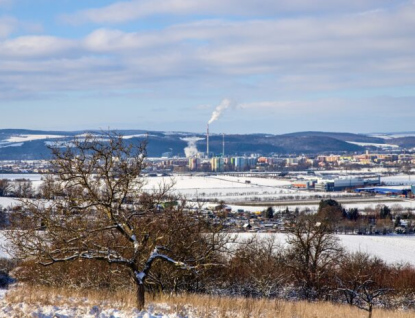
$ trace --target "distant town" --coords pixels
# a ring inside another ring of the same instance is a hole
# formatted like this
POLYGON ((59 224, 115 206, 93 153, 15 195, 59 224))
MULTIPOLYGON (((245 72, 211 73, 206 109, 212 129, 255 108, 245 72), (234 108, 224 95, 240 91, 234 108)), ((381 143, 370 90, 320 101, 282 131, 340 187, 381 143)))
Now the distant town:
MULTIPOLYGON (((251 154, 247 156, 217 156, 207 157, 203 152, 189 158, 172 157, 172 153, 164 153, 162 158, 148 158, 144 174, 150 177, 159 175, 163 176, 174 173, 190 174, 195 173, 222 173, 234 175, 266 175, 282 177, 287 177, 294 180, 291 185, 293 188, 306 189, 313 189, 321 191, 341 191, 360 187, 381 185, 380 176, 384 174, 389 175, 400 173, 410 175, 412 166, 415 162, 415 154, 401 153, 371 153, 367 150, 365 154, 348 155, 280 156, 262 156, 258 154, 251 154)), ((0 174, 28 174, 32 173, 41 174, 51 173, 48 160, 5 160, 0 162, 0 174)), ((411 185, 397 182, 396 186, 411 185)), ((407 194, 402 191, 398 194, 407 194)))

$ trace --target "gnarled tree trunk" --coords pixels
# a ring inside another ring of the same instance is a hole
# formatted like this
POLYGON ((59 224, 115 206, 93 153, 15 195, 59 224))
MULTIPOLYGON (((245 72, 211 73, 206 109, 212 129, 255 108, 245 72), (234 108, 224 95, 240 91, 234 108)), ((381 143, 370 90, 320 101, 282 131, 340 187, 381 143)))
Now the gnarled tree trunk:
POLYGON ((137 295, 136 293, 137 301, 137 307, 139 310, 143 310, 145 305, 145 292, 144 283, 137 283, 137 295))

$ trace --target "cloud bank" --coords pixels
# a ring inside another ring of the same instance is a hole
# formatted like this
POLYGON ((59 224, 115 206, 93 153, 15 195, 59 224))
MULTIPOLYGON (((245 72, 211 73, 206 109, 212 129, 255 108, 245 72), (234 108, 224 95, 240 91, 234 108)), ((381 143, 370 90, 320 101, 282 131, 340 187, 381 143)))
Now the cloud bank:
MULTIPOLYGON (((57 105, 69 96, 89 106, 91 101, 97 104, 109 100, 135 103, 141 107, 143 116, 152 118, 151 107, 160 107, 166 115, 165 122, 179 120, 180 108, 192 109, 194 117, 205 123, 211 114, 211 108, 200 109, 199 104, 215 105, 225 96, 231 96, 241 102, 238 106, 242 113, 251 116, 252 120, 280 112, 290 116, 313 113, 309 109, 325 112, 335 110, 350 117, 355 104, 373 111, 388 112, 383 106, 390 97, 399 113, 413 114, 400 97, 414 97, 415 84, 415 1, 372 0, 350 1, 260 0, 256 1, 236 0, 135 0, 114 2, 107 6, 75 10, 64 15, 56 13, 57 25, 64 20, 71 23, 62 25, 55 32, 45 21, 37 20, 31 23, 17 19, 11 10, 7 16, 0 16, 0 102, 54 101, 57 105)), ((11 5, 9 1, 0 0, 0 5, 11 5)))

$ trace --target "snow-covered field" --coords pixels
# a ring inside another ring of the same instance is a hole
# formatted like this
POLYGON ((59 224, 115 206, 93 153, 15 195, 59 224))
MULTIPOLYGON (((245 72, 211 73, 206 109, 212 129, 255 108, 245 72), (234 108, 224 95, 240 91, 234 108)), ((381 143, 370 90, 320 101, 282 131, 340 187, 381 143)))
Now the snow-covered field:
POLYGON ((374 236, 344 235, 338 235, 340 242, 348 251, 355 252, 359 251, 374 255, 382 259, 388 263, 409 263, 415 266, 415 236, 413 235, 408 236, 398 235, 374 236))
POLYGON ((291 182, 284 180, 272 179, 268 178, 250 177, 219 176, 200 176, 178 175, 173 177, 151 177, 147 179, 148 183, 146 188, 151 188, 165 182, 169 182, 174 181, 176 190, 180 190, 197 189, 201 190, 216 189, 214 190, 223 189, 241 189, 264 188, 269 188, 289 186, 291 182))
MULTIPOLYGON (((164 184, 174 184, 172 189, 173 193, 182 195, 189 199, 216 199, 223 200, 227 202, 238 202, 246 200, 256 201, 263 200, 276 200, 285 198, 298 199, 305 199, 309 197, 324 196, 328 193, 291 189, 289 187, 292 182, 282 179, 251 177, 223 176, 200 176, 178 175, 173 177, 151 177, 146 180, 147 184, 143 188, 147 190, 157 189, 164 184)), ((329 193, 333 197, 345 195, 342 193, 329 193)))
MULTIPOLYGON (((235 210, 240 208, 252 212, 257 211, 262 207, 254 206, 246 206, 240 207, 236 205, 232 205, 232 202, 251 201, 274 201, 288 199, 286 200, 297 201, 330 197, 335 198, 344 196, 344 193, 338 192, 331 193, 292 189, 288 188, 291 182, 283 179, 252 177, 220 176, 203 176, 177 175, 173 177, 152 177, 146 178, 145 190, 151 190, 156 189, 165 184, 173 184, 172 192, 184 196, 190 200, 198 198, 208 200, 223 200, 231 205, 235 210)), ((11 180, 25 178, 31 180, 34 188, 38 188, 40 185, 44 176, 39 174, 0 174, 0 178, 7 178, 11 180)), ((345 208, 357 208, 364 209, 368 207, 374 208, 378 204, 383 204, 378 198, 374 197, 372 202, 352 203, 343 204, 345 208)), ((297 207, 301 210, 306 208, 312 211, 317 210, 318 205, 298 202, 296 205, 288 204, 275 207, 276 210, 282 210, 286 208, 293 209, 297 207)), ((393 184, 401 184, 409 181, 407 176, 396 176, 394 177, 386 177, 381 180, 393 184)), ((401 205, 404 208, 415 208, 415 201, 406 200, 408 201, 397 200, 396 202, 390 202, 384 203, 390 206, 397 204, 401 205)), ((5 207, 17 202, 15 200, 7 198, 0 198, 0 206, 5 207)))
POLYGON ((13 206, 19 204, 19 201, 17 199, 13 198, 4 197, 0 197, 0 207, 8 207, 13 206))
MULTIPOLYGON (((371 209, 375 209, 377 205, 385 205, 390 208, 399 207, 403 209, 411 209, 411 210, 415 209, 415 200, 402 200, 398 199, 395 201, 380 201, 373 197, 373 200, 365 202, 353 203, 342 203, 342 205, 345 209, 356 208, 360 210, 371 209)), ((318 203, 312 204, 302 204, 298 202, 295 204, 283 204, 276 206, 272 206, 276 212, 282 211, 287 208, 290 210, 295 210, 297 207, 300 211, 307 210, 313 212, 317 212, 318 207, 318 203)), ((251 212, 261 211, 269 206, 271 206, 265 203, 262 205, 244 205, 228 204, 228 206, 232 208, 233 211, 237 211, 239 209, 243 209, 244 211, 251 212)))
POLYGON ((39 174, 6 174, 0 173, 0 179, 16 180, 17 179, 27 179, 31 181, 40 181, 46 176, 39 174))
MULTIPOLYGON (((383 236, 355 235, 338 235, 340 244, 349 252, 362 252, 379 257, 389 264, 404 263, 408 263, 415 266, 415 235, 387 235, 383 236)), ((249 233, 238 234, 238 240, 246 240, 254 235, 261 239, 267 239, 273 236, 282 246, 286 246, 286 242, 287 234, 281 233, 259 233, 255 234, 249 233)))
MULTIPOLYGON (((286 188, 291 183, 287 180, 253 177, 219 176, 185 176, 179 175, 172 178, 168 177, 149 177, 145 186, 147 190, 155 189, 164 183, 174 183, 173 191, 191 198, 219 199, 228 202, 235 202, 242 201, 247 198, 256 198, 279 199, 283 197, 290 197, 294 199, 306 199, 317 195, 326 196, 326 193, 311 192, 286 188)), ((341 236, 340 239, 347 249, 367 251, 377 255, 389 262, 409 262, 415 265, 415 237, 411 236, 341 236)), ((408 200, 382 203, 374 196, 373 201, 357 203, 346 203, 342 205, 346 208, 355 208, 364 209, 368 207, 374 208, 378 204, 386 204, 390 207, 397 203, 404 208, 415 208, 415 201, 408 200)), ((276 211, 283 210, 287 207, 291 210, 297 207, 301 210, 307 208, 313 211, 317 210, 317 204, 299 204, 293 205, 274 206, 276 211)), ((241 209, 253 212, 264 209, 264 207, 230 205, 234 210, 241 209)), ((17 200, 9 198, 0 198, 0 206, 4 207, 17 204, 17 200)), ((37 183, 41 182, 41 175, 24 175, 14 176, 14 178, 26 177, 37 183)), ((407 176, 384 178, 391 182, 403 182, 407 176)), ((334 193, 329 194, 334 197, 334 193)), ((1 236, 0 241, 4 241, 1 236)), ((0 257, 5 257, 3 253, 0 257)), ((8 175, 0 175, 2 177, 8 175)))
POLYGON ((167 184, 174 184, 171 192, 185 196, 189 199, 202 198, 202 199, 217 198, 224 200, 240 200, 245 197, 261 196, 261 197, 285 195, 294 193, 297 191, 285 188, 290 184, 287 180, 282 180, 262 178, 246 178, 227 176, 179 176, 172 177, 152 177, 147 179, 146 190, 157 189, 160 185, 167 184))
MULTIPOLYGON (((146 183, 144 190, 151 190, 156 189, 165 184, 174 184, 172 189, 173 193, 182 195, 190 199, 200 198, 203 199, 216 198, 230 202, 234 201, 251 200, 277 200, 283 197, 294 199, 307 199, 308 197, 323 196, 329 195, 325 192, 318 192, 294 189, 290 189, 291 181, 284 179, 254 177, 224 176, 181 175, 176 175, 172 177, 149 177, 145 179, 146 183)), ((390 186, 415 184, 415 178, 407 175, 397 175, 399 176, 382 177, 380 181, 390 186)), ((27 179, 31 180, 35 188, 39 187, 41 180, 46 176, 38 174, 0 174, 0 179, 27 179)), ((333 192, 328 194, 332 197, 345 195, 340 192, 333 192)))

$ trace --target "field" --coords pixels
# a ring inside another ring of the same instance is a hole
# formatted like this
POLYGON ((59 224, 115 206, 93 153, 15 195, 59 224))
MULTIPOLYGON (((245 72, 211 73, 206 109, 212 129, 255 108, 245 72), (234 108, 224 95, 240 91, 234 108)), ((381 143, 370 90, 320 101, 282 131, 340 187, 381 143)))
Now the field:
MULTIPOLYGON (((252 212, 264 209, 271 204, 264 202, 255 202, 255 206, 247 202, 244 206, 231 203, 256 198, 267 200, 271 198, 278 199, 285 197, 290 197, 289 204, 281 203, 273 206, 277 212, 286 208, 293 209, 297 207, 301 210, 307 208, 312 211, 317 211, 319 198, 315 199, 313 204, 302 202, 318 196, 328 196, 336 198, 344 193, 329 193, 289 189, 290 182, 286 180, 255 177, 215 176, 203 176, 177 175, 173 177, 150 177, 146 179, 145 191, 155 189, 164 184, 173 184, 172 192, 185 196, 189 199, 202 198, 206 199, 208 205, 211 200, 215 199, 224 200, 234 210, 241 209, 252 212)), ((415 265, 415 255, 409 251, 415 251, 415 237, 391 235, 385 236, 364 236, 342 235, 338 237, 347 250, 367 252, 378 256, 390 263, 403 262, 408 262, 415 265)), ((395 199, 389 202, 383 202, 380 197, 372 197, 363 202, 342 204, 346 208, 358 208, 362 210, 366 208, 373 208, 378 204, 386 204, 390 207, 397 203, 404 208, 415 209, 415 201, 411 200, 395 199)), ((29 178, 37 185, 41 183, 42 175, 13 175, 1 174, 0 178, 29 178)), ((403 183, 408 181, 408 176, 399 176, 397 177, 386 177, 385 181, 393 183, 403 183)), ((18 203, 17 199, 0 197, 0 206, 6 207, 18 203)), ((0 249, 0 257, 8 257, 5 253, 0 249)), ((354 196, 344 199, 353 200, 354 196)))
MULTIPOLYGON (((65 290, 51 290, 39 288, 33 289, 29 286, 23 287, 18 285, 7 292, 0 293, 0 317, 35 317, 52 318, 56 317, 149 318, 188 318, 227 317, 242 318, 246 317, 307 318, 327 317, 352 318, 367 317, 367 313, 354 307, 324 303, 291 302, 280 300, 260 300, 193 295, 182 295, 176 296, 166 295, 154 297, 148 295, 149 303, 144 311, 136 311, 135 306, 134 293, 124 292, 117 293, 99 292, 86 292, 81 297, 77 292, 65 290)), ((173 178, 149 177, 145 186, 145 190, 157 189, 160 185, 174 183, 172 191, 190 199, 201 198, 207 199, 206 205, 212 204, 214 199, 223 200, 234 210, 241 208, 252 212, 264 209, 268 204, 260 201, 285 200, 290 203, 273 205, 277 211, 286 207, 304 209, 316 210, 320 196, 324 198, 330 196, 340 200, 341 193, 332 194, 291 189, 288 186, 290 181, 255 177, 209 176, 184 176, 178 175, 173 178), (246 205, 236 205, 235 202, 248 201, 246 205), (250 205, 251 201, 261 205, 250 205), (312 204, 303 202, 313 200, 312 204)), ((378 236, 338 235, 339 242, 348 251, 360 251, 375 255, 390 264, 403 263, 415 264, 415 236, 402 236, 394 235, 378 236)), ((375 318, 407 318, 414 316, 413 312, 403 311, 389 311, 377 309, 373 312, 375 318)), ((288 234, 278 233, 261 233, 257 234, 245 233, 239 235, 239 241, 256 235, 263 240, 275 236, 283 247, 288 234)), ((346 208, 355 207, 362 209, 384 203, 376 196, 364 202, 343 203, 346 208)), ((404 208, 412 208, 414 201, 398 199, 386 203, 390 205, 399 204, 404 208)), ((0 205, 4 207, 18 204, 18 200, 10 198, 0 198, 0 205)), ((40 177, 35 175, 30 177, 37 186, 41 183, 40 177)), ((7 244, 0 232, 0 247, 7 244)), ((0 248, 0 257, 10 257, 5 251, 0 248)), ((343 199, 353 201, 357 196, 353 194, 343 199)), ((398 178, 392 182, 400 182, 398 178)))
MULTIPOLYGON (((143 311, 137 311, 134 307, 134 294, 126 292, 111 293, 107 292, 87 292, 81 297, 76 291, 26 287, 12 290, 0 300, 0 317, 32 317, 53 318, 57 317, 116 318, 246 318, 319 318, 327 317, 334 318, 363 318, 368 316, 366 312, 350 306, 323 302, 308 302, 302 301, 292 302, 280 300, 274 300, 243 298, 234 298, 214 296, 186 295, 188 294, 175 296, 169 295, 164 295, 153 298, 149 295, 149 303, 143 311)), ((380 309, 375 309, 373 315, 377 318, 409 318, 415 316, 413 311, 391 311, 380 309)))
MULTIPOLYGON (((292 189, 289 187, 291 183, 289 180, 281 179, 254 177, 220 176, 211 175, 207 176, 177 175, 173 177, 151 177, 147 179, 144 189, 151 191, 156 189, 165 184, 173 184, 172 192, 184 196, 190 200, 199 198, 200 199, 211 200, 215 199, 219 200, 223 200, 228 203, 246 201, 269 201, 285 199, 295 200, 327 196, 328 194, 324 192, 320 192, 292 189)), ((344 196, 344 193, 329 193, 333 197, 344 196)), ((346 195, 353 197, 358 195, 353 193, 346 195)))

